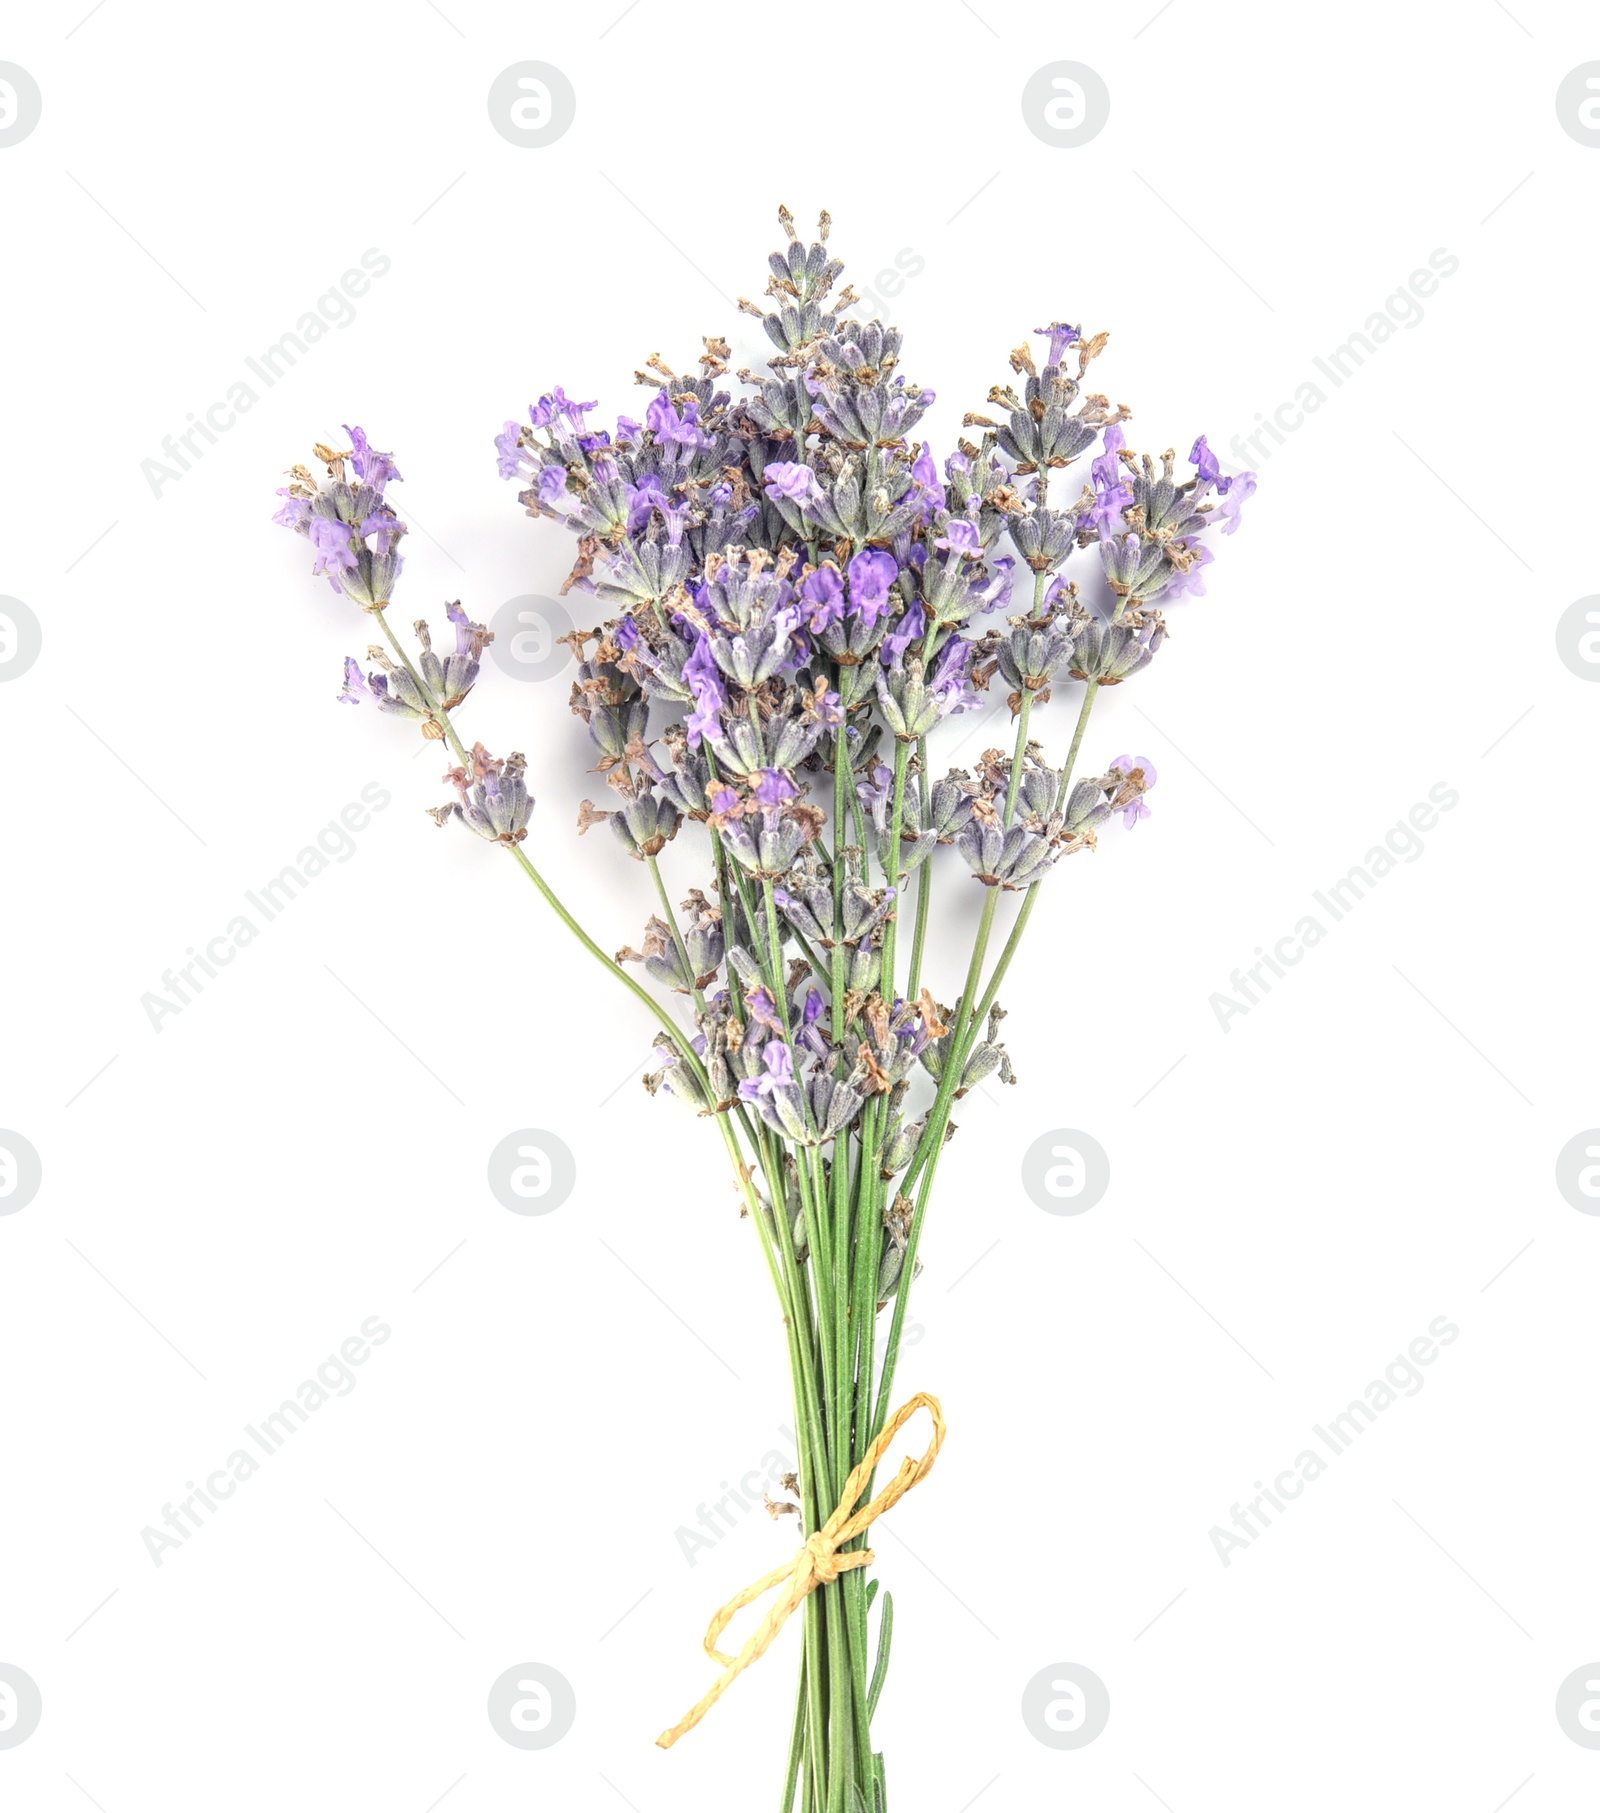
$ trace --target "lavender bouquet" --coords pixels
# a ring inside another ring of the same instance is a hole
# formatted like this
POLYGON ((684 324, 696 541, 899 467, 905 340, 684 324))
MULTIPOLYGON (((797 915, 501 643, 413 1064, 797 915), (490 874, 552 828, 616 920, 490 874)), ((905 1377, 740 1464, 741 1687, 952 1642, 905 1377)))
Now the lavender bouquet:
POLYGON ((315 448, 327 478, 295 466, 276 520, 310 540, 317 573, 370 616, 382 641, 346 664, 342 701, 408 719, 450 750, 452 799, 432 812, 505 849, 588 953, 659 1019, 657 1066, 643 1081, 708 1121, 722 1142, 782 1315, 801 1449, 793 1489, 804 1546, 716 1614, 704 1646, 722 1671, 703 1700, 657 1741, 670 1747, 799 1612, 803 1635, 798 1695, 781 1805, 808 1813, 883 1813, 887 1778, 870 1733, 889 1661, 893 1601, 867 1578, 869 1524, 928 1473, 944 1434, 937 1400, 917 1395, 890 1415, 900 1338, 928 1202, 957 1099, 992 1073, 1011 1081, 998 998, 1043 884, 1063 858, 1095 849, 1102 829, 1148 817, 1153 764, 1128 753, 1081 777, 1075 763, 1098 695, 1147 668, 1168 633, 1158 603, 1203 593, 1211 528, 1232 534, 1255 476, 1224 477, 1203 436, 1192 446, 1192 477, 1124 445, 1128 410, 1083 387, 1108 338, 1057 321, 1009 355, 1015 381, 997 385, 942 469, 914 433, 935 395, 901 376, 899 332, 853 318, 823 217, 809 246, 780 209, 787 247, 769 258, 768 306, 741 301, 776 349, 763 375, 739 370, 740 396, 725 388, 730 345, 709 337, 693 374, 648 360, 645 420, 590 427, 591 410, 556 387, 498 437, 499 468, 531 515, 562 522, 579 537, 569 588, 593 599, 599 626, 573 635, 572 709, 586 724, 607 796, 581 813, 646 870, 655 903, 639 948, 608 954, 566 911, 526 848, 533 805, 522 755, 494 756, 457 728, 491 633, 452 602, 453 647, 437 650, 423 621, 412 652, 388 619, 406 529, 387 492, 400 473, 355 427, 347 449, 315 448), (939 879, 985 889, 966 972, 954 989, 923 971, 939 879), (933 752, 943 722, 974 708, 998 678, 1015 721, 1014 745, 939 776, 933 752), (675 908, 658 860, 687 824, 704 834, 705 877, 675 908), (1064 760, 1054 765, 1033 738, 1034 714, 1070 685, 1077 709, 1064 760), (917 1410, 932 1419, 930 1445, 874 1497, 874 1468, 917 1410), (731 1658, 716 1646, 733 1615, 769 1595, 764 1618, 731 1658), (1096 447, 1085 484, 1051 479, 1096 447), (1083 582, 1063 572, 1080 551, 1083 582))

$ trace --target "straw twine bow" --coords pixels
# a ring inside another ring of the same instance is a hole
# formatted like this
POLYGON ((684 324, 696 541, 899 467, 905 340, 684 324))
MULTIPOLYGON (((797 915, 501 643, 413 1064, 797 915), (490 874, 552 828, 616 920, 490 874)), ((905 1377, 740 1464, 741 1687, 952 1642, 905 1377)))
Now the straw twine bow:
POLYGON ((947 1428, 937 1398, 918 1393, 900 1407, 849 1475, 837 1507, 821 1529, 809 1537, 792 1561, 780 1566, 730 1599, 712 1618, 703 1643, 705 1654, 725 1670, 713 1686, 680 1722, 657 1737, 657 1745, 666 1750, 697 1725, 739 1675, 764 1654, 787 1619, 817 1587, 834 1582, 842 1572, 870 1565, 875 1558, 871 1549, 839 1553, 840 1548, 862 1532, 929 1474, 942 1445, 947 1428), (933 1424, 933 1436, 921 1459, 904 1458, 896 1475, 880 1493, 859 1511, 851 1511, 875 1468, 902 1427, 920 1409, 927 1409, 933 1424), (738 1612, 779 1585, 784 1590, 735 1658, 720 1653, 715 1645, 738 1612))

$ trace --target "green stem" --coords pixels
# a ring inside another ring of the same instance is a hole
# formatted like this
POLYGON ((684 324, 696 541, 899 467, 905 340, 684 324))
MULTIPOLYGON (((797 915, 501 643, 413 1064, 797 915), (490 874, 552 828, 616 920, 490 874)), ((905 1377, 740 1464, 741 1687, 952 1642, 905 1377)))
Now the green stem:
MULTIPOLYGON (((1036 881, 1028 889, 990 980, 972 1018, 973 1025, 979 1024, 988 1013, 1019 945, 1034 906, 1041 883, 1036 881)), ((1058 811, 1068 792, 1077 756, 1100 683, 1092 681, 1088 684, 1057 792, 1056 806, 1058 811)))
MULTIPOLYGON (((846 1359, 850 1337, 848 1149, 835 1152, 834 1229, 819 1211, 828 1193, 818 1149, 798 1153, 795 1168, 816 1290, 815 1315, 806 1272, 795 1251, 780 1145, 741 1108, 735 1111, 762 1167, 773 1209, 769 1224, 729 1113, 714 1116, 764 1255, 784 1323, 795 1396, 802 1513, 808 1534, 818 1529, 832 1510, 849 1468, 853 1440, 850 1391, 856 1370, 846 1359), (829 1290, 835 1242, 847 1271, 829 1290), (832 1380, 837 1365, 841 1374, 838 1394, 832 1380)), ((871 1785, 871 1760, 865 1735, 864 1640, 841 1580, 806 1600, 803 1660, 783 1806, 788 1813, 804 1760, 807 1813, 851 1813, 850 1788, 871 1785)), ((519 844, 507 846, 550 909, 585 949, 651 1013, 710 1099, 706 1067, 664 1005, 608 955, 575 920, 519 844)), ((372 613, 459 762, 470 769, 469 754, 445 709, 379 611, 372 613)), ((765 931, 773 988, 786 1036, 793 1041, 772 884, 764 882, 765 931)), ((692 966, 657 861, 646 859, 680 962, 692 980, 692 966)), ((747 923, 757 929, 762 918, 736 862, 730 865, 714 839, 722 887, 731 866, 747 923)), ((859 816, 846 757, 845 789, 859 816)))
MULTIPOLYGON (((600 964, 649 1009, 658 1020, 703 1084, 706 1075, 695 1052, 664 1006, 599 947, 570 914, 517 843, 507 846, 558 918, 600 964)), ((407 670, 460 762, 466 767, 469 758, 445 706, 428 685, 393 632, 381 606, 370 613, 378 619, 385 636, 407 670)))
POLYGON ((898 738, 895 745, 893 791, 888 837, 889 860, 884 866, 886 884, 895 889, 895 899, 884 929, 882 952, 882 972, 877 991, 886 1004, 892 1004, 895 997, 894 982, 898 916, 902 905, 900 860, 903 813, 903 794, 910 744, 898 738))
MULTIPOLYGON (((969 1012, 967 1008, 987 946, 989 928, 996 902, 994 890, 987 901, 967 985, 957 1017, 958 1046, 947 1059, 946 1074, 907 1173, 903 1189, 911 1190, 923 1166, 935 1158, 942 1146, 951 1092, 947 1093, 943 1083, 963 1072, 979 1027, 992 1006, 1030 918, 1041 882, 1030 885, 986 989, 969 1012)), ((1089 682, 1057 793, 1057 805, 1065 798, 1077 756, 1098 689, 1096 682, 1089 682)), ((882 1399, 874 1427, 881 1425, 882 1399)))
POLYGON ((1056 805, 1058 810, 1065 800, 1080 747, 1100 684, 1099 680, 1091 680, 1087 685, 1057 792, 1056 805))
POLYGON ((1027 744, 1027 734, 1034 698, 1033 692, 1023 690, 1019 711, 1017 734, 1008 785, 1003 822, 1003 827, 1008 829, 1012 824, 1023 768, 1023 759, 1027 744))
POLYGON ((808 1679, 807 1657, 803 1645, 798 1684, 793 1729, 780 1808, 780 1813, 793 1813, 794 1801, 801 1765, 806 1732, 807 1689, 808 1679))
POLYGON ((428 685, 392 629, 387 619, 386 604, 373 607, 371 613, 379 622, 385 637, 412 679, 419 693, 429 705, 431 713, 462 766, 469 767, 469 757, 442 702, 428 685))
POLYGON ((518 844, 507 846, 553 912, 587 951, 655 1016, 700 1081, 709 1089, 703 1065, 688 1038, 675 1024, 663 1005, 596 944, 571 915, 518 844))
MULTIPOLYGON (((943 1126, 962 1066, 951 1061, 948 1055, 933 1106, 929 1112, 917 1156, 908 1174, 905 1189, 909 1190, 919 1161, 926 1166, 907 1247, 896 1283, 888 1352, 868 1439, 874 1438, 886 1419, 887 1403, 915 1261, 915 1247, 927 1194, 943 1141, 943 1126)), ((955 1010, 959 1016, 977 988, 998 898, 998 888, 987 889, 982 916, 962 994, 955 1010)))
POLYGON ((653 855, 645 858, 653 881, 665 922, 669 928, 678 957, 697 1008, 704 1007, 703 995, 696 983, 695 972, 660 870, 657 858, 653 855))
MULTIPOLYGON (((910 1000, 918 997, 925 939, 931 903, 933 864, 931 851, 921 864, 919 872, 915 924, 909 973, 905 997, 910 1000)), ((924 737, 918 744, 920 824, 924 830, 929 828, 931 816, 931 792, 927 766, 928 760, 927 742, 924 737)))

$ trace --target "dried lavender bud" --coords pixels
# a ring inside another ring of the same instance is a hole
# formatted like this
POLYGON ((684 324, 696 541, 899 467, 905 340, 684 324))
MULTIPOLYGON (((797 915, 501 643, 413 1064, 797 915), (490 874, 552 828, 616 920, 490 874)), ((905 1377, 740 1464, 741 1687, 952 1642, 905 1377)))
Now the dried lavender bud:
POLYGON ((747 987, 761 987, 764 982, 764 969, 751 950, 733 943, 727 950, 727 959, 731 970, 737 973, 747 987))
POLYGON ((710 766, 702 757, 680 746, 675 752, 674 766, 669 769, 660 769, 647 753, 643 759, 656 784, 662 798, 669 801, 686 817, 702 821, 709 815, 710 808, 707 795, 710 784, 710 766))
POLYGON ((670 926, 653 915, 646 925, 644 947, 641 952, 625 946, 617 952, 615 959, 618 963, 640 961, 652 977, 677 993, 691 994, 699 978, 687 968, 680 954, 670 926))
MULTIPOLYGON (((996 1006, 991 1010, 985 1036, 971 1044, 961 1074, 960 1083, 953 1093, 957 1100, 978 1083, 998 1071, 1004 1083, 1016 1082, 1004 1044, 998 1038, 999 1025, 1006 1016, 1004 1010, 996 1006)), ((946 1034, 930 1041, 922 1053, 922 1064, 936 1080, 942 1080, 951 1052, 951 1036, 946 1034)), ((940 1019, 949 1019, 948 1011, 940 1008, 940 1019)))
POLYGON ((1103 685, 1116 685, 1146 667, 1167 636, 1166 627, 1160 611, 1131 612, 1111 622, 1085 616, 1075 625, 1070 664, 1071 677, 1080 680, 1094 680, 1103 685))
POLYGON ((723 845, 749 875, 758 880, 783 881, 803 849, 816 836, 817 824, 806 808, 785 796, 782 782, 770 778, 781 771, 764 771, 766 794, 759 788, 746 800, 731 787, 714 788, 710 799, 711 821, 719 831, 723 845))
POLYGON ((877 1291, 878 1307, 883 1308, 893 1298, 903 1264, 905 1249, 904 1243, 891 1240, 885 1244, 880 1257, 877 1291))
POLYGON ((1012 630, 995 646, 995 660, 1000 677, 1014 690, 1037 693, 1039 703, 1048 699, 1050 684, 1062 671, 1072 668, 1074 678, 1086 677, 1075 670, 1081 665, 1079 634, 1082 628, 1064 613, 1039 620, 1014 620, 1012 630))
POLYGON ((677 834, 682 818, 671 802, 648 786, 624 792, 624 804, 613 812, 601 815, 609 818, 611 831, 634 859, 642 861, 658 854, 677 834))
POLYGON ((654 1048, 661 1061, 660 1069, 644 1075, 642 1080, 647 1091, 653 1096, 661 1089, 698 1114, 705 1115, 715 1111, 716 1104, 708 1098, 697 1075, 683 1060, 682 1055, 671 1041, 663 1037, 656 1041, 654 1048))
POLYGON ((852 947, 846 970, 847 988, 854 993, 865 994, 876 986, 882 969, 881 949, 870 937, 852 947))
POLYGON ((1162 542, 1130 532, 1100 541, 1099 550, 1107 585, 1114 594, 1136 604, 1153 599, 1166 589, 1173 570, 1162 542))
POLYGON ((1062 828, 1068 834, 1082 837, 1091 836, 1096 828, 1111 816, 1111 806, 1106 796, 1110 783, 1105 777, 1090 777, 1074 783, 1062 814, 1062 828))
POLYGON ((824 1073, 813 1074, 809 1087, 810 1104, 819 1142, 834 1138, 854 1121, 863 1103, 862 1095, 846 1083, 836 1081, 824 1073))
MULTIPOLYGON (((904 1264, 915 1207, 910 1197, 900 1194, 883 1210, 884 1239, 880 1259, 877 1294, 877 1307, 881 1310, 898 1290, 903 1276, 904 1264)), ((920 1261, 913 1273, 913 1280, 921 1271, 920 1261)))
POLYGON ((516 752, 503 760, 489 756, 480 742, 472 747, 470 771, 456 766, 444 778, 457 788, 458 801, 432 811, 437 823, 442 825, 450 816, 458 819, 476 834, 490 841, 513 844, 523 840, 534 803, 522 779, 526 764, 523 756, 516 752))
POLYGON ((952 454, 945 462, 946 490, 930 489, 934 513, 946 508, 952 517, 960 517, 976 524, 980 544, 985 551, 991 550, 1001 535, 1012 531, 1027 509, 1024 500, 1016 493, 1012 475, 994 452, 994 436, 986 436, 982 449, 969 449, 952 454))
POLYGON ((696 985, 701 988, 710 986, 724 959, 724 932, 722 915, 717 909, 706 904, 702 899, 684 931, 685 944, 694 970, 696 985))
POLYGON ((920 742, 944 717, 979 706, 969 673, 974 644, 956 635, 945 644, 926 675, 922 661, 913 655, 907 658, 903 668, 880 674, 877 683, 878 701, 886 723, 899 741, 920 742))
MULTIPOLYGON (((922 1136, 926 1122, 920 1121, 913 1123, 897 1122, 880 1151, 880 1175, 886 1180, 891 1178, 909 1163, 922 1136)), ((924 1063, 928 1064, 928 1054, 935 1051, 944 1044, 943 1040, 929 1043, 924 1053, 924 1063)), ((937 1078, 938 1072, 930 1070, 937 1078)))
POLYGON ((1039 508, 1010 519, 1008 526, 1011 537, 1025 563, 1036 572, 1054 572, 1074 548, 1080 513, 1039 508))
POLYGON ((1079 384, 1059 363, 1066 346, 1082 342, 1079 330, 1059 323, 1037 332, 1049 336, 1051 354, 1042 372, 1036 371, 1029 350, 1021 347, 1013 357, 1013 367, 1026 376, 1021 398, 1011 386, 995 386, 989 398, 1011 412, 997 436, 1001 449, 1018 462, 1018 470, 1025 473, 1042 466, 1061 467, 1094 442, 1101 414, 1094 398, 1075 414, 1070 411, 1079 394, 1079 384))
POLYGON ((357 704, 370 699, 380 710, 413 719, 431 720, 434 707, 404 668, 395 668, 382 648, 375 645, 368 649, 368 659, 375 663, 378 671, 365 674, 354 658, 346 657, 343 685, 337 702, 357 704))
POLYGON ((446 604, 446 614, 456 633, 456 648, 443 658, 434 652, 426 620, 418 620, 413 627, 422 651, 418 664, 423 680, 441 706, 448 711, 463 702, 477 679, 481 652, 494 638, 486 626, 470 621, 458 602, 446 604))
POLYGON ((988 886, 998 886, 1012 892, 1043 878, 1063 852, 1063 844, 1053 837, 1030 830, 1018 823, 1003 831, 996 819, 975 818, 955 841, 976 878, 988 886))
POLYGON ((943 844, 951 843, 973 816, 973 798, 966 777, 953 770, 930 789, 929 828, 933 830, 938 841, 943 844))
MULTIPOLYGON (((1013 1084, 1017 1081, 1004 1045, 989 1038, 975 1041, 969 1051, 961 1072, 960 1082, 953 1093, 955 1099, 961 1099, 971 1089, 998 1071, 1003 1082, 1013 1084)), ((936 1081, 942 1080, 948 1055, 948 1040, 940 1040, 922 1053, 922 1064, 936 1081)))
POLYGON ((642 743, 648 724, 648 703, 638 682, 616 662, 601 660, 599 650, 593 658, 580 659, 570 698, 570 709, 584 720, 601 757, 599 768, 608 770, 629 756, 631 751, 642 743))

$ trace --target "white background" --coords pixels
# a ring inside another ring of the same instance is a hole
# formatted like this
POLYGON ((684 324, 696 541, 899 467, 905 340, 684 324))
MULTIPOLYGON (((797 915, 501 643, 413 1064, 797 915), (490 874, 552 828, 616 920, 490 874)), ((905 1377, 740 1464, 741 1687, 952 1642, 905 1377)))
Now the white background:
MULTIPOLYGON (((1028 330, 1059 315, 1114 334, 1097 372, 1146 449, 1253 431, 1441 247, 1460 270, 1266 460, 1259 494, 1149 675, 1103 699, 1084 755, 1146 752, 1161 770, 1152 819, 1051 880, 1007 996, 1019 1085, 970 1098, 930 1217, 901 1385, 941 1395, 952 1433, 935 1475, 884 1524, 878 1553, 899 1621, 881 1728, 897 1808, 1446 1806, 1469 1813, 1592 1805, 1600 1760, 1557 1726, 1556 1686, 1600 1653, 1593 1528, 1596 1239, 1553 1182, 1557 1151, 1599 1118, 1590 1041, 1595 692, 1556 658, 1555 620, 1593 585, 1593 215, 1600 156, 1560 130, 1555 88, 1598 44, 1576 3, 1075 8, 1070 18, 1003 0, 819 9, 525 8, 466 0, 292 9, 78 2, 14 15, 0 50, 41 85, 39 129, 4 151, 6 387, 0 587, 41 619, 44 655, 0 694, 8 880, 1 1119, 42 1153, 43 1190, 0 1225, 6 1553, 0 1655, 41 1685, 40 1729, 0 1758, 0 1803, 17 1809, 634 1807, 773 1806, 794 1685, 792 1634, 669 1756, 652 1741, 708 1684, 698 1638, 713 1607, 793 1546, 758 1510, 689 1567, 675 1532, 784 1441, 787 1376, 766 1277, 708 1129, 636 1085, 650 1031, 494 851, 427 824, 443 763, 401 723, 332 707, 340 662, 369 632, 269 518, 284 467, 355 421, 398 455, 411 534, 399 619, 556 590, 572 539, 521 517, 490 440, 552 382, 637 412, 631 372, 653 350, 686 367, 705 332, 733 333, 738 363, 766 356, 730 299, 762 288, 776 202, 835 214, 834 247, 861 285, 908 247, 926 263, 895 304, 941 455, 1028 330), (338 1397, 158 1569, 140 1535, 371 1315, 394 1331, 338 1397), (394 802, 202 996, 154 1032, 140 1000, 374 780, 394 802), (1223 1567, 1209 1535, 1441 1314, 1461 1336, 1272 1529, 1223 1567), (1208 1000, 1441 781, 1461 803, 1259 1006, 1222 1029, 1208 1000), (140 469, 374 246, 393 267, 310 353, 158 498, 140 469), (1043 1215, 1021 1190, 1020 1154, 1057 1127, 1090 1131, 1111 1154, 1111 1190, 1080 1218, 1043 1215), (510 1216, 485 1184, 489 1149, 522 1126, 557 1132, 577 1157, 578 1188, 554 1214, 510 1216), (1026 78, 1060 57, 1098 69, 1113 96, 1110 126, 1083 149, 1046 148, 1020 115, 1026 78), (572 1733, 536 1754, 502 1744, 484 1714, 489 1683, 524 1660, 560 1669, 578 1694, 572 1733), (1020 1719, 1022 1686, 1062 1660, 1095 1670, 1112 1695, 1105 1735, 1075 1753, 1043 1748, 1020 1719), (517 149, 490 129, 489 83, 527 57, 571 77, 577 123, 548 149, 517 149)), ((521 686, 489 665, 463 722, 497 749, 524 748, 539 805, 528 847, 607 948, 640 940, 645 875, 574 822, 591 754, 559 679, 521 686)), ((951 870, 936 991, 949 1000, 977 893, 951 870)), ((689 837, 669 852, 674 889, 703 880, 689 837)), ((1037 728, 1058 753, 1071 723, 1059 702, 1037 728)))

